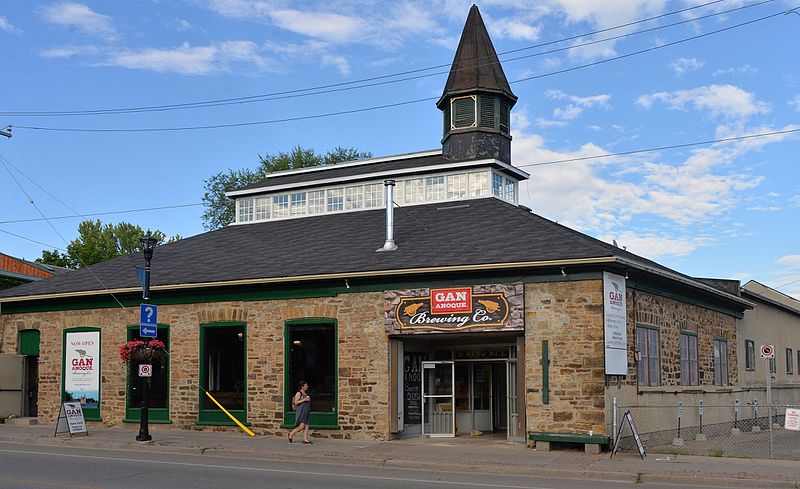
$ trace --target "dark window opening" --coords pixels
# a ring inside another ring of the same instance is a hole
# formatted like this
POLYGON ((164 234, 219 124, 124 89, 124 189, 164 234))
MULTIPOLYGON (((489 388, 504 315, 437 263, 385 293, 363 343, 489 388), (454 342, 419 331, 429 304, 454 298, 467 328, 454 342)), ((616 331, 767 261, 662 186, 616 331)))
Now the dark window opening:
POLYGON ((311 412, 336 412, 336 333, 334 324, 326 324, 303 324, 289 325, 287 338, 289 343, 288 368, 288 378, 290 396, 294 397, 299 381, 306 381, 309 385, 309 394, 311 398, 311 412))
POLYGON ((745 340, 745 366, 746 370, 755 370, 755 355, 754 340, 745 340))
MULTIPOLYGON (((204 328, 203 342, 201 352, 203 364, 200 382, 201 386, 206 390, 225 408, 231 410, 245 410, 245 366, 244 325, 227 325, 225 326, 208 326, 204 328)), ((207 396, 202 395, 202 409, 219 410, 207 396)))
MULTIPOLYGON (((150 382, 148 394, 148 408, 168 408, 168 356, 165 355, 159 360, 152 364, 152 370, 153 374, 150 378, 150 382)), ((141 404, 142 382, 139 376, 139 365, 145 362, 139 362, 131 359, 129 363, 130 394, 129 403, 131 408, 139 408, 141 404)), ((156 339, 162 341, 166 346, 167 351, 169 351, 169 336, 168 329, 164 328, 158 328, 156 339)), ((138 335, 138 330, 130 329, 129 340, 142 340, 146 341, 152 339, 148 337, 144 338, 138 335)))

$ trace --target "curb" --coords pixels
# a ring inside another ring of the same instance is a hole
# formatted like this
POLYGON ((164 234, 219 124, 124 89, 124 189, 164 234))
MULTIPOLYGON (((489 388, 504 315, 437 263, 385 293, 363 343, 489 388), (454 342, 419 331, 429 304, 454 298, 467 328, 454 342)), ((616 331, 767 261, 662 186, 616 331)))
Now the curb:
MULTIPOLYGON (((622 470, 564 469, 530 465, 491 463, 483 465, 472 463, 461 463, 450 460, 445 468, 452 472, 497 473, 526 476, 534 475, 553 478, 592 479, 638 483, 679 483, 693 485, 752 487, 768 487, 800 489, 800 482, 791 480, 770 478, 755 474, 742 474, 738 477, 724 476, 720 474, 709 475, 664 473, 656 473, 644 471, 622 470)), ((162 445, 155 443, 138 444, 110 442, 91 438, 50 438, 36 437, 28 438, 0 435, 0 442, 43 446, 70 447, 90 449, 139 450, 147 449, 152 452, 212 456, 226 458, 244 458, 252 460, 264 459, 282 461, 296 460, 295 453, 282 450, 246 450, 221 446, 184 446, 172 444, 162 445), (91 445, 85 442, 91 439, 91 445)), ((342 464, 404 469, 439 470, 443 468, 442 462, 390 456, 386 458, 327 452, 304 452, 304 458, 307 462, 342 464)))

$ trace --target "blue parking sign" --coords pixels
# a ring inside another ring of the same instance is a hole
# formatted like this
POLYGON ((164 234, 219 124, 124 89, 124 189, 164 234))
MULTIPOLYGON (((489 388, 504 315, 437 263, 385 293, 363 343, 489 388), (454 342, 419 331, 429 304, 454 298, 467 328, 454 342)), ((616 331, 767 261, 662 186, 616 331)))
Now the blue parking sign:
POLYGON ((140 304, 140 337, 151 337, 155 338, 157 335, 157 325, 158 309, 156 305, 148 304, 140 304))

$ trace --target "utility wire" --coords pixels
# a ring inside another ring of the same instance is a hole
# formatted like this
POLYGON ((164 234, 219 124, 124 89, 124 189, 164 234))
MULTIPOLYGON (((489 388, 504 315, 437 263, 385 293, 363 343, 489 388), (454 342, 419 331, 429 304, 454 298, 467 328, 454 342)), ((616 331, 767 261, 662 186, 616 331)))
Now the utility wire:
MULTIPOLYGON (((658 151, 691 147, 773 136, 796 133, 800 133, 800 127, 797 128, 718 139, 693 142, 639 149, 621 152, 603 154, 533 163, 529 164, 515 165, 517 168, 542 166, 622 156, 658 151)), ((152 211, 205 205, 202 202, 192 204, 181 204, 139 209, 135 209, 84 214, 79 216, 64 216, 24 219, 0 221, 0 225, 7 224, 21 223, 74 218, 78 217, 97 216, 115 214, 121 214, 146 211, 152 211)), ((0 232, 5 232, 24 239, 33 240, 1 230, 0 232)), ((406 212, 403 207, 394 202, 398 208, 406 212)))
MULTIPOLYGON (((34 116, 40 117, 53 116, 98 115, 146 112, 205 107, 256 102, 281 98, 290 98, 279 96, 300 94, 306 92, 335 88, 425 72, 450 66, 448 63, 424 68, 410 70, 384 75, 331 84, 314 86, 305 88, 255 95, 176 104, 157 105, 122 108, 83 110, 51 111, 18 111, 0 112, 0 116, 17 116, 21 117, 34 116)), ((502 52, 497 54, 500 56, 574 40, 639 24, 720 3, 727 0, 715 0, 710 2, 603 29, 502 52)), ((734 11, 769 3, 775 0, 767 0, 760 2, 664 26, 628 34, 633 35, 679 24, 701 20, 708 17, 726 14, 734 11)), ((417 79, 422 77, 414 77, 387 82, 388 83, 417 79)), ((587 43, 568 47, 562 49, 572 49, 591 44, 587 43)), ((448 71, 424 75, 424 77, 448 73, 448 71)), ((601 42, 626 36, 618 36, 601 41, 593 41, 592 43, 601 42)), ((362 88, 378 84, 370 84, 351 88, 362 88)), ((488 56, 474 58, 478 60, 490 58, 488 56)), ((519 57, 507 60, 511 61, 525 58, 519 57)), ((534 54, 536 56, 556 51, 534 54)), ((316 92, 307 95, 331 92, 316 92)))
MULTIPOLYGON (((193 203, 189 204, 178 204, 155 207, 113 211, 108 211, 93 213, 87 213, 76 215, 69 215, 50 217, 46 219, 55 220, 94 217, 99 216, 123 214, 163 210, 181 208, 194 207, 203 205, 203 203, 193 203)), ((36 222, 46 220, 43 218, 31 218, 29 219, 20 219, 0 221, 0 225, 5 224, 10 224, 36 222)))
POLYGON ((636 150, 598 155, 548 161, 521 165, 514 165, 519 168, 526 167, 535 167, 589 160, 630 155, 670 149, 675 149, 705 145, 764 137, 794 133, 800 132, 800 128, 791 129, 726 138, 679 144, 662 146, 636 150))
MULTIPOLYGON (((37 211, 47 223, 68 247, 68 242, 55 227, 46 217, 30 195, 21 184, 9 167, 10 162, 0 154, 0 162, 26 197, 28 201, 37 211)), ((127 309, 114 294, 110 290, 99 277, 92 268, 87 266, 85 262, 76 251, 75 255, 82 267, 88 270, 91 274, 121 307, 125 310, 127 309)))
MULTIPOLYGON (((206 125, 153 128, 78 128, 17 125, 16 128, 45 131, 64 132, 101 132, 112 133, 171 132, 192 130, 215 129, 274 124, 324 118, 366 112, 436 100, 439 97, 428 97, 412 100, 333 112, 269 120, 234 123, 225 123, 206 125)), ((698 35, 692 36, 668 43, 597 61, 560 70, 518 79, 508 83, 512 84, 519 83, 565 73, 599 65, 627 58, 713 35, 785 15, 786 11, 782 11, 698 35)))
POLYGON ((16 237, 20 239, 28 241, 39 244, 48 248, 58 250, 63 252, 67 252, 67 250, 46 243, 21 235, 11 232, 6 230, 0 229, 0 232, 16 237))

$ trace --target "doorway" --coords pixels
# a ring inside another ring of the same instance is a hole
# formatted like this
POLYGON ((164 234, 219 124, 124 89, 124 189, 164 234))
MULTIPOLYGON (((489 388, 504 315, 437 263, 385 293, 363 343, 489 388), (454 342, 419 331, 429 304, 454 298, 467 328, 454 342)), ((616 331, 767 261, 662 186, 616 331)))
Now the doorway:
POLYGON ((438 342, 423 342, 416 338, 412 341, 402 340, 395 351, 398 364, 394 375, 399 388, 392 388, 397 394, 398 435, 402 438, 419 436, 428 437, 464 437, 484 435, 518 442, 523 431, 520 426, 520 398, 517 394, 520 388, 517 372, 517 345, 508 343, 444 345, 438 342))

